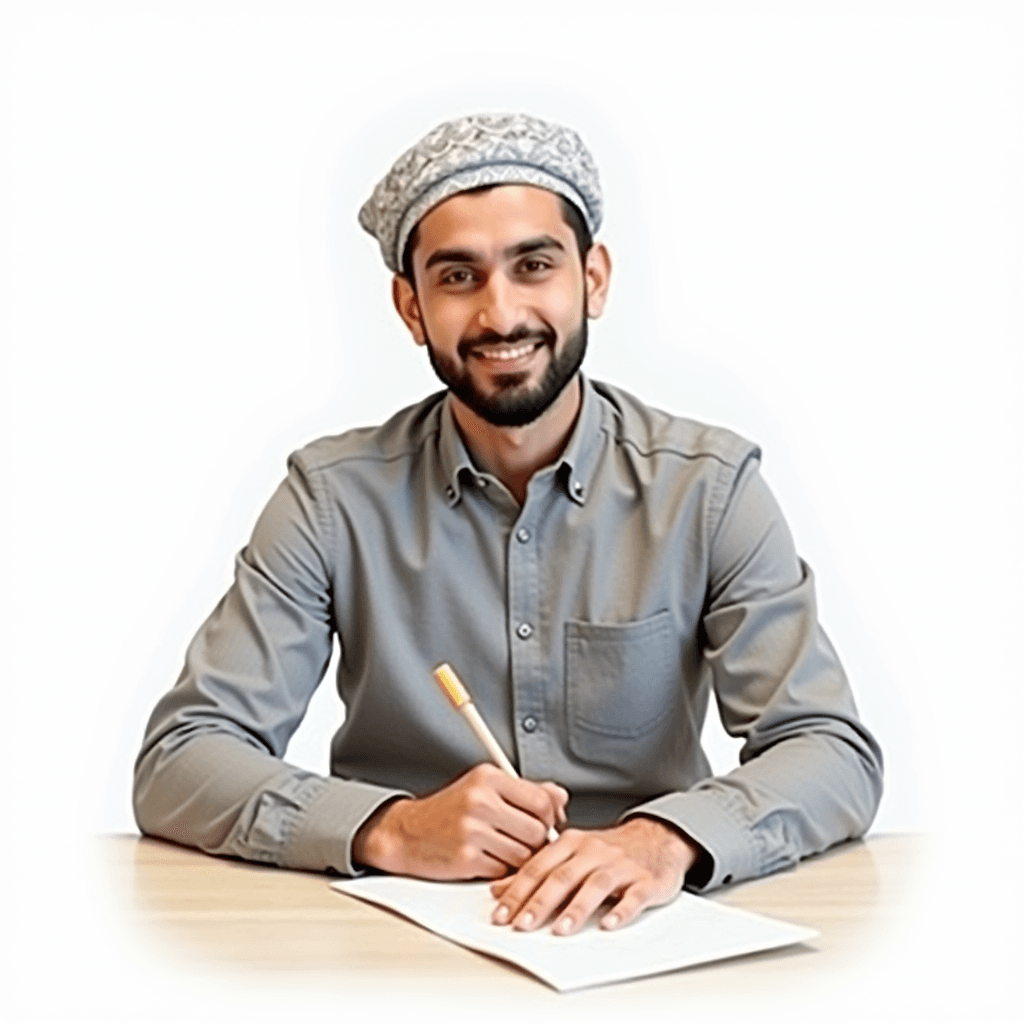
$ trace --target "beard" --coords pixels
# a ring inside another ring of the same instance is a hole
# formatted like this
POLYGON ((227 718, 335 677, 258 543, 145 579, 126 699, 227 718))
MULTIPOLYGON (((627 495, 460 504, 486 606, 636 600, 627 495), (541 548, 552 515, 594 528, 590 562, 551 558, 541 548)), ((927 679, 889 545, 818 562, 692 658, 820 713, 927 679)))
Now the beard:
POLYGON ((586 350, 588 337, 587 320, 585 310, 578 329, 567 338, 561 352, 555 353, 555 331, 532 331, 521 327, 505 337, 492 332, 460 343, 457 350, 462 363, 461 369, 453 360, 438 355, 428 336, 426 342, 431 365, 439 378, 455 396, 485 421, 498 427, 519 427, 534 422, 552 405, 581 367, 586 350), (477 386, 467 366, 473 349, 479 345, 503 343, 512 346, 526 342, 545 344, 552 355, 540 383, 531 388, 525 385, 527 374, 522 372, 501 374, 495 378, 497 389, 493 394, 485 394, 477 386))

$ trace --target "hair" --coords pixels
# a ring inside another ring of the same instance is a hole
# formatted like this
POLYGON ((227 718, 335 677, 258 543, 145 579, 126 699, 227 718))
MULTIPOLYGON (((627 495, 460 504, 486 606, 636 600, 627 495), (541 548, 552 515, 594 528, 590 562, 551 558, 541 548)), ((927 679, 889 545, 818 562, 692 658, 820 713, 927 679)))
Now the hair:
MULTIPOLYGON (((576 205, 561 195, 557 195, 560 205, 563 221, 571 228, 576 241, 581 263, 585 267, 586 257, 593 244, 593 237, 581 212, 576 205)), ((402 275, 408 280, 415 290, 412 262, 412 254, 418 241, 418 223, 409 235, 403 250, 401 262, 402 275)), ((500 186, 497 184, 480 186, 459 194, 479 194, 500 186)))

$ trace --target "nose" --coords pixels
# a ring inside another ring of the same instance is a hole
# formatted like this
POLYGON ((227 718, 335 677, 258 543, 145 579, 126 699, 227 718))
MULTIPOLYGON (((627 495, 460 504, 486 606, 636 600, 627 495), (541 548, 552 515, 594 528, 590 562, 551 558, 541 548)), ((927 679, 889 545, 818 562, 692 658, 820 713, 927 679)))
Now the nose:
POLYGON ((491 331, 504 336, 511 334, 514 329, 527 321, 516 285, 501 274, 492 274, 484 287, 478 292, 479 304, 475 313, 475 323, 479 331, 491 331))

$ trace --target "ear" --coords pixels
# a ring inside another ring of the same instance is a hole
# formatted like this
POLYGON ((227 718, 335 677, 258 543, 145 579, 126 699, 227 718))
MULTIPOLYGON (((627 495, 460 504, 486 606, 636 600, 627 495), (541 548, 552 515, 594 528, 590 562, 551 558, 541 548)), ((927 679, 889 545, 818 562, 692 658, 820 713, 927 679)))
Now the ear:
POLYGON ((426 342, 426 337, 422 322, 422 316, 418 299, 412 285, 404 275, 395 274, 392 283, 392 297, 395 308, 401 318, 411 333, 416 344, 423 346, 426 342))
POLYGON ((604 308, 610 281, 611 267, 610 254, 603 243, 594 243, 587 254, 584 266, 584 275, 587 298, 587 313, 590 318, 595 318, 600 316, 604 308))

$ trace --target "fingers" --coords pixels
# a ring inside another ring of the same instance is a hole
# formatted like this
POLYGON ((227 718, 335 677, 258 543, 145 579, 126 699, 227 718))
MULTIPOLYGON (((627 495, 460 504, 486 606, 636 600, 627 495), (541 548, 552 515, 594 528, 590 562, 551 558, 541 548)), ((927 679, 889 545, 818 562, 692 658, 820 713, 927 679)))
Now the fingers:
POLYGON ((527 930, 544 923, 561 901, 557 896, 560 891, 563 900, 583 879, 579 872, 578 848, 584 840, 583 834, 570 829, 562 835, 559 840, 546 846, 521 866, 515 875, 492 885, 491 890, 499 902, 492 916, 492 922, 500 924, 511 922, 515 927, 527 930), (578 861, 577 869, 563 867, 575 857, 578 861))
POLYGON ((421 797, 396 799, 385 805, 361 826, 353 845, 359 862, 395 873, 440 880, 478 878, 497 879, 505 875, 509 867, 517 869, 529 861, 535 851, 546 845, 550 827, 564 817, 568 793, 553 783, 544 784, 513 778, 493 765, 479 765, 437 791, 421 797))
MULTIPOLYGON (((465 774, 460 780, 468 802, 476 816, 498 831, 506 834, 529 848, 529 854, 557 836, 554 825, 565 821, 569 793, 555 783, 538 783, 513 777, 491 765, 479 765, 465 774)), ((518 867, 527 857, 519 856, 508 860, 509 866, 518 867)))
POLYGON ((564 825, 567 820, 566 809, 569 798, 569 794, 563 787, 551 782, 544 782, 540 785, 549 795, 553 803, 555 814, 555 824, 560 825, 564 825))
POLYGON ((478 844, 468 841, 460 846, 453 847, 444 859, 439 858, 434 861, 424 863, 423 870, 409 873, 415 877, 449 881, 474 879, 495 880, 506 876, 509 870, 508 864, 487 852, 478 844))
POLYGON ((490 888, 491 893, 497 900, 510 887, 515 879, 515 874, 511 874, 494 881, 490 888))
POLYGON ((500 793, 485 789, 469 795, 469 802, 474 818, 489 829, 494 836, 493 850, 508 848, 507 840, 513 844, 514 854, 505 862, 517 868, 547 842, 548 828, 544 821, 507 802, 500 793))
MULTIPOLYGON (((552 931, 558 935, 569 935, 579 931, 610 895, 630 893, 633 910, 630 920, 651 902, 651 884, 636 864, 624 859, 620 864, 599 867, 588 874, 563 911, 555 907, 552 931)), ((602 919, 603 927, 610 929, 623 923, 617 903, 602 919)))
MULTIPOLYGON (((600 919, 599 924, 602 929, 611 930, 629 924, 639 916, 641 912, 649 907, 669 902, 671 898, 667 899, 650 884, 637 883, 628 887, 614 906, 600 919)), ((581 920, 572 931, 578 930, 582 924, 581 920)))
POLYGON ((483 879, 499 879, 506 875, 509 869, 508 863, 483 851, 477 850, 467 850, 464 860, 470 870, 468 877, 483 879))
POLYGON ((550 790, 537 783, 514 778, 492 765, 482 764, 471 769, 448 786, 429 797, 418 801, 420 831, 424 833, 445 833, 458 849, 445 857, 456 877, 500 878, 510 868, 517 869, 547 842, 548 830, 567 800, 569 794, 552 783, 550 790))
POLYGON ((505 876, 507 868, 517 869, 535 853, 533 848, 492 827, 480 829, 479 834, 471 837, 471 844, 483 853, 501 862, 501 872, 480 877, 498 878, 505 876))
POLYGON ((609 930, 631 923, 646 907, 671 900, 679 890, 616 846, 588 833, 568 830, 559 839, 528 860, 515 875, 492 883, 491 890, 498 902, 491 920, 497 924, 509 923, 517 930, 532 931, 553 920, 552 933, 559 935, 569 935, 579 931, 607 900, 615 900, 609 910, 600 917, 600 926, 609 930))
POLYGON ((491 765, 480 765, 472 773, 478 773, 482 784, 492 787, 506 803, 518 809, 541 824, 543 833, 538 842, 542 842, 546 836, 547 829, 565 821, 565 809, 569 795, 562 787, 550 782, 540 783, 512 777, 491 765))

